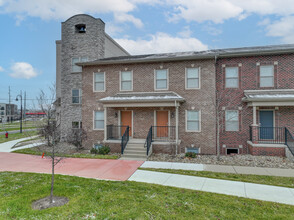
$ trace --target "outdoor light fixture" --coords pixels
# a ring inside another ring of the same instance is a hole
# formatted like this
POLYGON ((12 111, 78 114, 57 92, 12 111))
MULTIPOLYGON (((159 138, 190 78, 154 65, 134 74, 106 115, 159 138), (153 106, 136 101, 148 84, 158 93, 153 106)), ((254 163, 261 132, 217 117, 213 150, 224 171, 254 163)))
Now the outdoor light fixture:
POLYGON ((174 118, 175 114, 174 116, 174 112, 171 113, 171 118, 174 118))
POLYGON ((118 116, 117 112, 115 112, 115 118, 119 117, 118 116))

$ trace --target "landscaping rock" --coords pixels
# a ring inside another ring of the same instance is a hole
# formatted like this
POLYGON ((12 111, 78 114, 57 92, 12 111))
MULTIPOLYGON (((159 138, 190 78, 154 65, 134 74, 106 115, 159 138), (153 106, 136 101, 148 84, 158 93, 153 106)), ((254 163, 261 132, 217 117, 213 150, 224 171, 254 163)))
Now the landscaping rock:
POLYGON ((173 162, 190 163, 205 164, 226 165, 243 166, 258 167, 279 168, 283 168, 287 169, 290 168, 294 169, 294 162, 286 158, 281 157, 269 156, 261 156, 245 155, 221 156, 219 161, 216 155, 197 155, 196 158, 187 158, 184 154, 180 154, 175 156, 166 154, 152 154, 148 159, 148 161, 160 161, 173 162))

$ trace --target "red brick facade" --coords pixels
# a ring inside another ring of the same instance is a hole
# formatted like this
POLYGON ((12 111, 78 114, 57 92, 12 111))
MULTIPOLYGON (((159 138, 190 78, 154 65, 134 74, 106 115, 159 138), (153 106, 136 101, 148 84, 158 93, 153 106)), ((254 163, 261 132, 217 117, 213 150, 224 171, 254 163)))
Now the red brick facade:
MULTIPOLYGON (((253 112, 252 107, 248 107, 242 100, 244 96, 244 90, 264 90, 287 89, 294 89, 294 54, 288 54, 284 55, 272 55, 262 56, 240 57, 222 58, 218 60, 217 67, 217 73, 216 77, 217 83, 217 93, 221 99, 220 111, 229 110, 239 110, 239 131, 225 131, 225 126, 223 126, 220 136, 221 153, 226 155, 226 148, 239 148, 239 153, 245 154, 250 153, 254 155, 271 155, 284 156, 285 152, 283 148, 253 148, 248 146, 247 142, 249 139, 249 126, 253 124, 253 112), (274 87, 260 87, 260 65, 274 65, 274 87), (226 67, 238 67, 239 73, 239 88, 225 88, 225 73, 226 67)), ((257 107, 257 125, 259 122, 259 110, 274 110, 274 127, 287 127, 292 132, 294 132, 294 107, 278 107, 274 105, 270 107, 257 107)))

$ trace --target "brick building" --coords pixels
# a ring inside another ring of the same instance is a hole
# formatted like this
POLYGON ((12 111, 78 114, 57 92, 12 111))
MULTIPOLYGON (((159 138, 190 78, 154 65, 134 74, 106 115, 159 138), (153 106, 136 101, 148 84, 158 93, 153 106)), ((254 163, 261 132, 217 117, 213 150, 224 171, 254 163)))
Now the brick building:
POLYGON ((257 47, 214 50, 199 52, 190 52, 131 56, 112 40, 107 43, 105 39, 111 39, 104 32, 104 23, 99 19, 95 19, 86 15, 79 15, 71 18, 62 25, 62 41, 57 43, 57 73, 57 83, 59 89, 56 93, 59 97, 61 121, 61 130, 64 135, 70 128, 79 128, 82 124, 87 133, 88 138, 83 147, 90 148, 97 144, 108 144, 114 153, 124 151, 130 155, 157 153, 184 153, 188 151, 204 154, 216 154, 219 149, 221 154, 238 153, 242 154, 269 155, 285 156, 287 148, 294 142, 291 134, 294 130, 293 122, 294 88, 293 62, 294 54, 294 45, 284 45, 257 47), (111 48, 112 53, 106 53, 107 44, 111 48), (91 22, 100 24, 90 26, 91 22), (75 31, 82 29, 82 34, 75 31), (96 32, 91 28, 101 30, 96 32), (83 57, 78 59, 74 57, 83 57))

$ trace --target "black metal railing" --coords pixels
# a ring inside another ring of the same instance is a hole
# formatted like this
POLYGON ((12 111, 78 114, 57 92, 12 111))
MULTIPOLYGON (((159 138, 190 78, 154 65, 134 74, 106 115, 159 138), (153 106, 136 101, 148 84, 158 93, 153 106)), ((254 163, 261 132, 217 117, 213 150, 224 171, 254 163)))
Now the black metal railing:
POLYGON ((129 132, 130 130, 128 125, 124 132, 121 138, 121 154, 123 154, 126 146, 129 140, 129 132))
POLYGON ((148 133, 144 146, 145 147, 147 148, 147 157, 149 155, 149 151, 152 143, 152 127, 154 126, 151 126, 148 132, 148 133))
POLYGON ((270 144, 284 144, 285 142, 285 127, 260 127, 250 126, 249 134, 250 136, 250 141, 259 143, 270 144))
POLYGON ((294 157, 294 139, 292 135, 288 129, 286 127, 285 130, 285 144, 288 148, 294 157))
POLYGON ((174 141, 176 138, 176 131, 175 126, 152 126, 152 139, 158 141, 165 141, 169 142, 170 141, 174 141))
POLYGON ((107 140, 121 140, 122 136, 123 135, 125 131, 128 126, 114 125, 107 125, 107 140))

